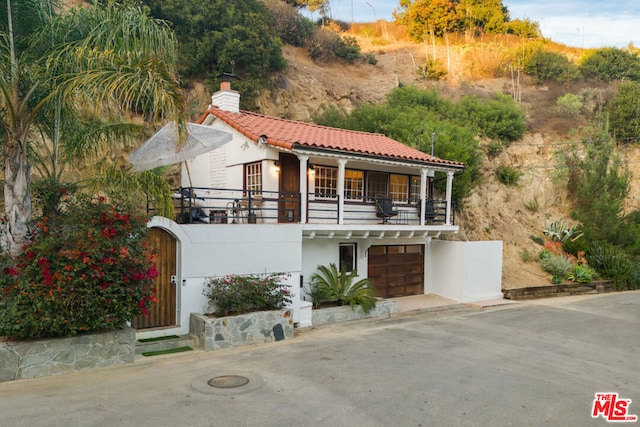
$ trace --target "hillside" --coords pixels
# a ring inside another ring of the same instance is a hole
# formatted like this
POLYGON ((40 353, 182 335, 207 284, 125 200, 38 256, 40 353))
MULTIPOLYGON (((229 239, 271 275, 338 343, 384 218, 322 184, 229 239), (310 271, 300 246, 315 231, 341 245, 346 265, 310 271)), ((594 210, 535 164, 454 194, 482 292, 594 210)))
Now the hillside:
MULTIPOLYGON (((553 110, 557 97, 566 94, 565 87, 538 87, 525 81, 522 87, 522 106, 526 109, 529 131, 522 139, 512 144, 499 156, 490 160, 486 158, 482 183, 468 200, 464 211, 456 218, 461 231, 455 238, 465 240, 500 240, 504 241, 503 284, 504 289, 548 285, 552 277, 541 270, 537 262, 523 262, 523 251, 536 254, 541 248, 530 239, 531 235, 540 236, 546 223, 562 218, 569 219, 565 190, 553 184, 551 173, 554 169, 554 153, 559 144, 570 140, 569 134, 588 124, 585 119, 560 117, 553 110), (519 168, 524 173, 517 187, 506 187, 495 178, 495 167, 506 163, 519 168)), ((327 105, 337 105, 348 110, 358 103, 383 101, 386 94, 400 83, 434 88, 442 95, 454 99, 466 95, 489 96, 496 92, 510 93, 511 79, 466 80, 464 66, 463 49, 452 49, 451 70, 446 81, 433 82, 422 79, 414 72, 416 61, 424 57, 423 47, 404 43, 371 49, 378 61, 376 65, 362 63, 355 65, 337 63, 325 64, 312 61, 304 49, 285 46, 284 51, 289 67, 272 79, 271 87, 260 96, 256 104, 261 113, 297 120, 308 121, 327 105)), ((632 177, 639 177, 638 150, 633 150, 626 154, 632 168, 632 177)), ((633 181, 629 208, 638 208, 640 190, 637 179, 633 181)))

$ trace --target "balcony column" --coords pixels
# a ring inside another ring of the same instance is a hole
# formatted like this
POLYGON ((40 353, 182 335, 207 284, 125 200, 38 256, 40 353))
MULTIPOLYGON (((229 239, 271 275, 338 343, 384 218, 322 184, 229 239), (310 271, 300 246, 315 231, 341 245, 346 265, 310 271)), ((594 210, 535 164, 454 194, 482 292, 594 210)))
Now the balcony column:
POLYGON ((426 211, 427 193, 427 187, 428 169, 425 168, 421 169, 420 194, 420 210, 419 210, 421 218, 418 218, 418 225, 424 225, 424 215, 426 211))
POLYGON ((345 201, 344 192, 345 168, 347 161, 348 160, 340 158, 342 159, 338 159, 338 171, 337 184, 338 206, 338 224, 344 224, 344 199, 345 201))
POLYGON ((447 171, 446 192, 446 210, 445 225, 451 225, 451 208, 452 188, 452 184, 454 173, 454 171, 447 171))
POLYGON ((307 204, 308 197, 307 178, 307 174, 309 155, 297 155, 300 163, 300 170, 299 174, 300 184, 300 224, 307 224, 307 204))

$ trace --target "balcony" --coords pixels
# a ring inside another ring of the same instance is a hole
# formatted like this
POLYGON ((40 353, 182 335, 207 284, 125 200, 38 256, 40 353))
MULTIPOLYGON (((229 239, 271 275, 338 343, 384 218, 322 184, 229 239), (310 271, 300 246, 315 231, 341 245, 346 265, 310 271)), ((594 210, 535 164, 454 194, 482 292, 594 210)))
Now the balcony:
MULTIPOLYGON (((400 228, 412 229, 423 227, 436 227, 457 230, 453 208, 447 225, 447 204, 445 200, 427 199, 425 205, 425 214, 420 220, 420 200, 413 203, 394 203, 393 210, 398 213, 385 220, 379 216, 375 201, 345 201, 341 208, 339 197, 333 196, 329 197, 318 193, 308 193, 306 199, 306 206, 302 206, 301 193, 262 191, 258 193, 241 190, 194 187, 182 187, 174 191, 175 221, 182 224, 304 224, 306 229, 326 229, 347 228, 367 230, 380 227, 398 226, 400 228)), ((150 205, 149 212, 154 210, 150 205)))

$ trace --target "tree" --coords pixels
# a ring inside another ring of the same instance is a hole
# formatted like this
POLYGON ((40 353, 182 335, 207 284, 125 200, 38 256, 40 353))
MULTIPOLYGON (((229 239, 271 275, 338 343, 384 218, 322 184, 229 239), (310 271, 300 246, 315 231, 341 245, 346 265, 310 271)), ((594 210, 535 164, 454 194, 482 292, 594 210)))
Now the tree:
POLYGON ((263 2, 256 0, 212 1, 205 4, 188 0, 143 0, 144 4, 149 7, 151 16, 170 22, 180 45, 180 75, 186 79, 203 79, 212 85, 222 72, 232 72, 242 78, 234 83, 234 88, 243 94, 241 101, 243 108, 249 108, 249 102, 257 95, 260 88, 266 86, 270 74, 283 68, 286 64, 282 54, 282 42, 276 35, 276 21, 263 2))
MULTIPOLYGON (((0 118, 2 155, 5 163, 4 202, 6 221, 3 237, 3 245, 11 254, 16 254, 30 234, 30 221, 32 216, 30 150, 35 141, 35 134, 43 130, 46 111, 63 114, 73 110, 83 119, 94 117, 112 117, 120 113, 142 115, 149 123, 173 118, 184 124, 185 103, 176 72, 176 42, 165 23, 149 18, 141 8, 128 4, 93 5, 74 9, 58 14, 55 0, 7 0, 0 7, 0 118)), ((61 118, 54 123, 63 124, 61 118)))
POLYGON ((585 236, 590 241, 607 241, 612 244, 624 246, 630 234, 623 220, 623 203, 629 192, 630 178, 628 169, 622 158, 616 153, 614 143, 606 133, 602 131, 601 135, 596 133, 583 141, 582 150, 574 149, 566 159, 569 172, 568 189, 574 202, 576 218, 583 224, 585 236))
POLYGON ((406 25, 409 33, 416 40, 421 41, 426 40, 429 35, 441 36, 455 29, 459 21, 458 16, 453 3, 449 0, 416 0, 412 2, 411 0, 400 0, 400 7, 404 10, 396 15, 396 20, 400 23, 406 25))
POLYGON ((616 94, 611 101, 608 109, 610 116, 610 129, 617 141, 627 143, 634 143, 640 140, 640 83, 634 82, 623 82, 620 85, 616 94))

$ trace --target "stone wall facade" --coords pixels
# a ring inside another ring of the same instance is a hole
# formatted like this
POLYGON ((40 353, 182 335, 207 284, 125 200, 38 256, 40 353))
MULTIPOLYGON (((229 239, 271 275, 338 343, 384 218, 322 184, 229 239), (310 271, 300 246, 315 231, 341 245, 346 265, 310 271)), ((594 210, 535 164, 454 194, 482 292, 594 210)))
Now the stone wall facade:
POLYGON ((197 313, 191 313, 190 324, 190 335, 194 338, 195 344, 207 351, 252 344, 265 343, 293 338, 293 331, 294 327, 291 309, 286 310, 257 312, 234 316, 230 316, 218 318, 210 317, 197 313))
POLYGON ((312 310, 312 326, 319 326, 324 324, 342 322, 367 318, 384 317, 388 317, 398 312, 398 305, 397 301, 391 300, 378 300, 375 307, 368 313, 365 313, 359 305, 354 310, 349 306, 330 307, 312 310))
POLYGON ((135 331, 128 326, 120 330, 80 335, 74 337, 0 342, 0 382, 7 381, 68 373, 93 368, 134 362, 135 352, 135 331))

